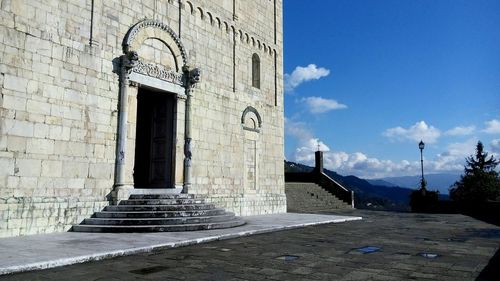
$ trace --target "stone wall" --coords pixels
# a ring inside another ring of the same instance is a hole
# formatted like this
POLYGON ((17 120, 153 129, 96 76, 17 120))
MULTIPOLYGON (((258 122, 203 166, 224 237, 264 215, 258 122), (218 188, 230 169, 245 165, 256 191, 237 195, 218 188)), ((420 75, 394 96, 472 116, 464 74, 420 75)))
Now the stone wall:
MULTIPOLYGON (((201 82, 194 88, 192 102, 193 172, 191 193, 199 194, 227 209, 243 215, 286 212, 283 171, 283 82, 281 0, 174 1, 170 0, 130 1, 94 1, 94 8, 89 0, 53 1, 3 0, 0 4, 0 166, 0 237, 68 230, 71 226, 107 204, 113 187, 117 131, 119 79, 113 71, 113 61, 122 54, 122 41, 129 28, 144 18, 154 19, 167 25, 175 32, 186 49, 191 65, 202 70, 201 82), (243 113, 248 106, 256 110, 263 121, 251 130, 242 125, 243 113), (260 60, 260 89, 252 87, 252 57, 256 53, 260 60)), ((177 155, 176 172, 182 164, 182 156, 177 155)), ((130 129, 134 131, 133 111, 129 119, 130 129)), ((162 51, 160 47, 150 44, 148 48, 162 51)), ((177 146, 182 146, 183 139, 176 139, 177 146)), ((154 58, 154 50, 148 55, 154 58)))

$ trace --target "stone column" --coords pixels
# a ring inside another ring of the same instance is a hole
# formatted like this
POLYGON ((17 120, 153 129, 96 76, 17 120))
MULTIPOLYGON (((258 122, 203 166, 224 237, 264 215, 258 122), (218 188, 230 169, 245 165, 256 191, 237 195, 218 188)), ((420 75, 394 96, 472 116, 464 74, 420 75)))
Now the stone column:
POLYGON ((191 119, 191 103, 192 89, 197 82, 198 84, 200 77, 200 71, 198 68, 190 69, 189 65, 184 65, 183 69, 185 81, 186 101, 185 106, 186 107, 185 114, 185 132, 184 155, 184 177, 183 188, 182 193, 188 193, 191 186, 191 170, 192 154, 191 119))
POLYGON ((125 181, 125 168, 126 146, 128 114, 128 92, 129 76, 138 59, 137 53, 134 51, 130 51, 120 57, 120 64, 119 81, 120 85, 119 90, 119 111, 117 147, 116 153, 115 170, 115 180, 113 193, 113 203, 117 204, 119 200, 125 199, 128 197, 128 193, 127 189, 131 187, 127 187, 125 181))

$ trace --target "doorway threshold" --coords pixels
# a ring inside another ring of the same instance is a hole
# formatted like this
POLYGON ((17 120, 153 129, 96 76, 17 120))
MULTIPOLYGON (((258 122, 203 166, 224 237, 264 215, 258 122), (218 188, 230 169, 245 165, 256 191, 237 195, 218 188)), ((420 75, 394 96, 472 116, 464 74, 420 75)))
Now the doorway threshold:
POLYGON ((180 194, 182 191, 182 187, 176 187, 174 188, 135 188, 131 190, 130 194, 180 194))

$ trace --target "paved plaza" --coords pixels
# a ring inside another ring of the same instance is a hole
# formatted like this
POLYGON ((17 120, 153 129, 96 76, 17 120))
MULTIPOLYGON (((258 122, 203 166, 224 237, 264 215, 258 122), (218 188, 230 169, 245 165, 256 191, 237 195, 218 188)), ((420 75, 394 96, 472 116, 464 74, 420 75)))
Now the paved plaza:
POLYGON ((353 210, 335 212, 340 215, 361 216, 362 220, 333 224, 319 225, 255 235, 182 247, 156 250, 151 252, 38 271, 2 276, 0 280, 265 280, 453 280, 498 280, 498 254, 493 258, 500 245, 500 227, 466 216, 454 214, 417 214, 353 210))

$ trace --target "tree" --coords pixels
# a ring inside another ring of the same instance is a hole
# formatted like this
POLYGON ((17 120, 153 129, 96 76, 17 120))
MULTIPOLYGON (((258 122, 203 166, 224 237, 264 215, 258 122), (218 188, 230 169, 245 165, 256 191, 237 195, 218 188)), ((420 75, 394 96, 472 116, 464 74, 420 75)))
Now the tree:
POLYGON ((466 158, 466 164, 464 167, 464 175, 462 175, 460 180, 453 185, 450 190, 450 196, 454 201, 475 204, 489 200, 496 200, 500 195, 500 179, 499 174, 495 169, 499 162, 492 156, 488 157, 488 153, 484 151, 483 144, 479 141, 476 147, 476 154, 466 158))
POLYGON ((431 212, 435 211, 438 207, 439 197, 439 191, 431 191, 427 190, 427 182, 422 177, 419 189, 413 191, 410 195, 410 205, 412 212, 431 212))

